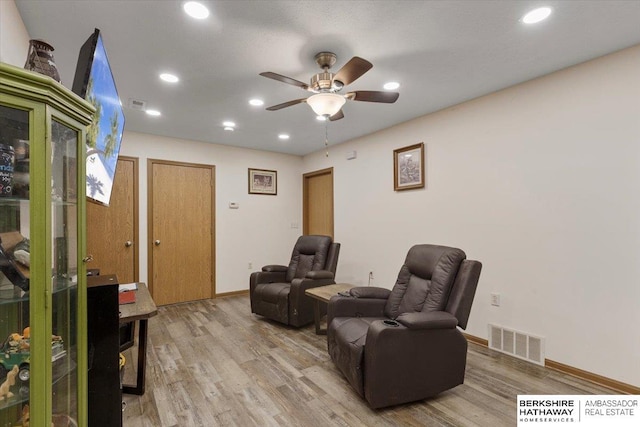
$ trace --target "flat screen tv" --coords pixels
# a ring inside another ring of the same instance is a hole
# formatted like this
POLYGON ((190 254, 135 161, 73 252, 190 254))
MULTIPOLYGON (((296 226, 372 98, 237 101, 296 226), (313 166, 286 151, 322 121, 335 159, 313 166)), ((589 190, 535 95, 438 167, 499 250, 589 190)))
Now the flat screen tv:
POLYGON ((72 91, 92 104, 96 109, 95 117, 87 132, 86 191, 88 198, 101 204, 108 206, 110 199, 124 127, 125 120, 123 108, 116 87, 109 63, 101 34, 98 28, 93 33, 83 45, 80 51, 73 84, 72 91))

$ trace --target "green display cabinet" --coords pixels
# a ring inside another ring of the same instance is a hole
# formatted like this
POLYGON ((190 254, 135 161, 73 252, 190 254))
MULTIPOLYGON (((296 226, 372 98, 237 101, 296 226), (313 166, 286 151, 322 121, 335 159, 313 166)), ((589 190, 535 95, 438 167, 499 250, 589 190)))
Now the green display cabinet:
POLYGON ((23 421, 29 417, 31 426, 87 425, 87 339, 85 229, 85 178, 86 131, 95 111, 91 105, 51 78, 0 62, 0 240, 0 385, 0 427, 28 425, 23 421))

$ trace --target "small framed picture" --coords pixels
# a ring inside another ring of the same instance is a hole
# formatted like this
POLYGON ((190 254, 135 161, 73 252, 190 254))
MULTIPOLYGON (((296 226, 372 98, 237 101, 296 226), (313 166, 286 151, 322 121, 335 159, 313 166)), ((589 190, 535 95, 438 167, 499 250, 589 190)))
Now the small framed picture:
POLYGON ((248 168, 248 190, 249 194, 254 194, 277 195, 277 171, 258 169, 254 169, 248 168))
POLYGON ((425 184, 424 161, 424 143, 417 144, 397 149, 395 149, 393 154, 394 160, 394 190, 399 191, 420 188, 424 188, 425 184))

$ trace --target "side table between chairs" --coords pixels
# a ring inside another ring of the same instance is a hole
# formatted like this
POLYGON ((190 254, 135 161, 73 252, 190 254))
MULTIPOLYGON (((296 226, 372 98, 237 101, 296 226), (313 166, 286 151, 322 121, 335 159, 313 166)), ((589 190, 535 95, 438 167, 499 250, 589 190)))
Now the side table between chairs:
POLYGON ((333 296, 341 292, 345 292, 354 287, 354 285, 343 283, 339 283, 308 289, 304 293, 313 299, 314 303, 314 316, 316 332, 317 335, 326 335, 326 329, 322 329, 320 325, 321 321, 321 308, 320 304, 322 303, 326 305, 333 296))

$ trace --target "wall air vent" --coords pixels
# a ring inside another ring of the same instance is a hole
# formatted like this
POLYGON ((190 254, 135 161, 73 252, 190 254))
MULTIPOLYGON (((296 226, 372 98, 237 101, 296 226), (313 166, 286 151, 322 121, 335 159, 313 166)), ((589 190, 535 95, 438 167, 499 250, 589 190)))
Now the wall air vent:
POLYGON ((544 354, 544 338, 496 325, 489 324, 489 348, 539 365, 544 366, 545 357, 544 354))
POLYGON ((146 108, 147 102, 142 100, 138 100, 131 98, 128 99, 127 107, 134 110, 139 110, 143 111, 147 109, 146 108))

